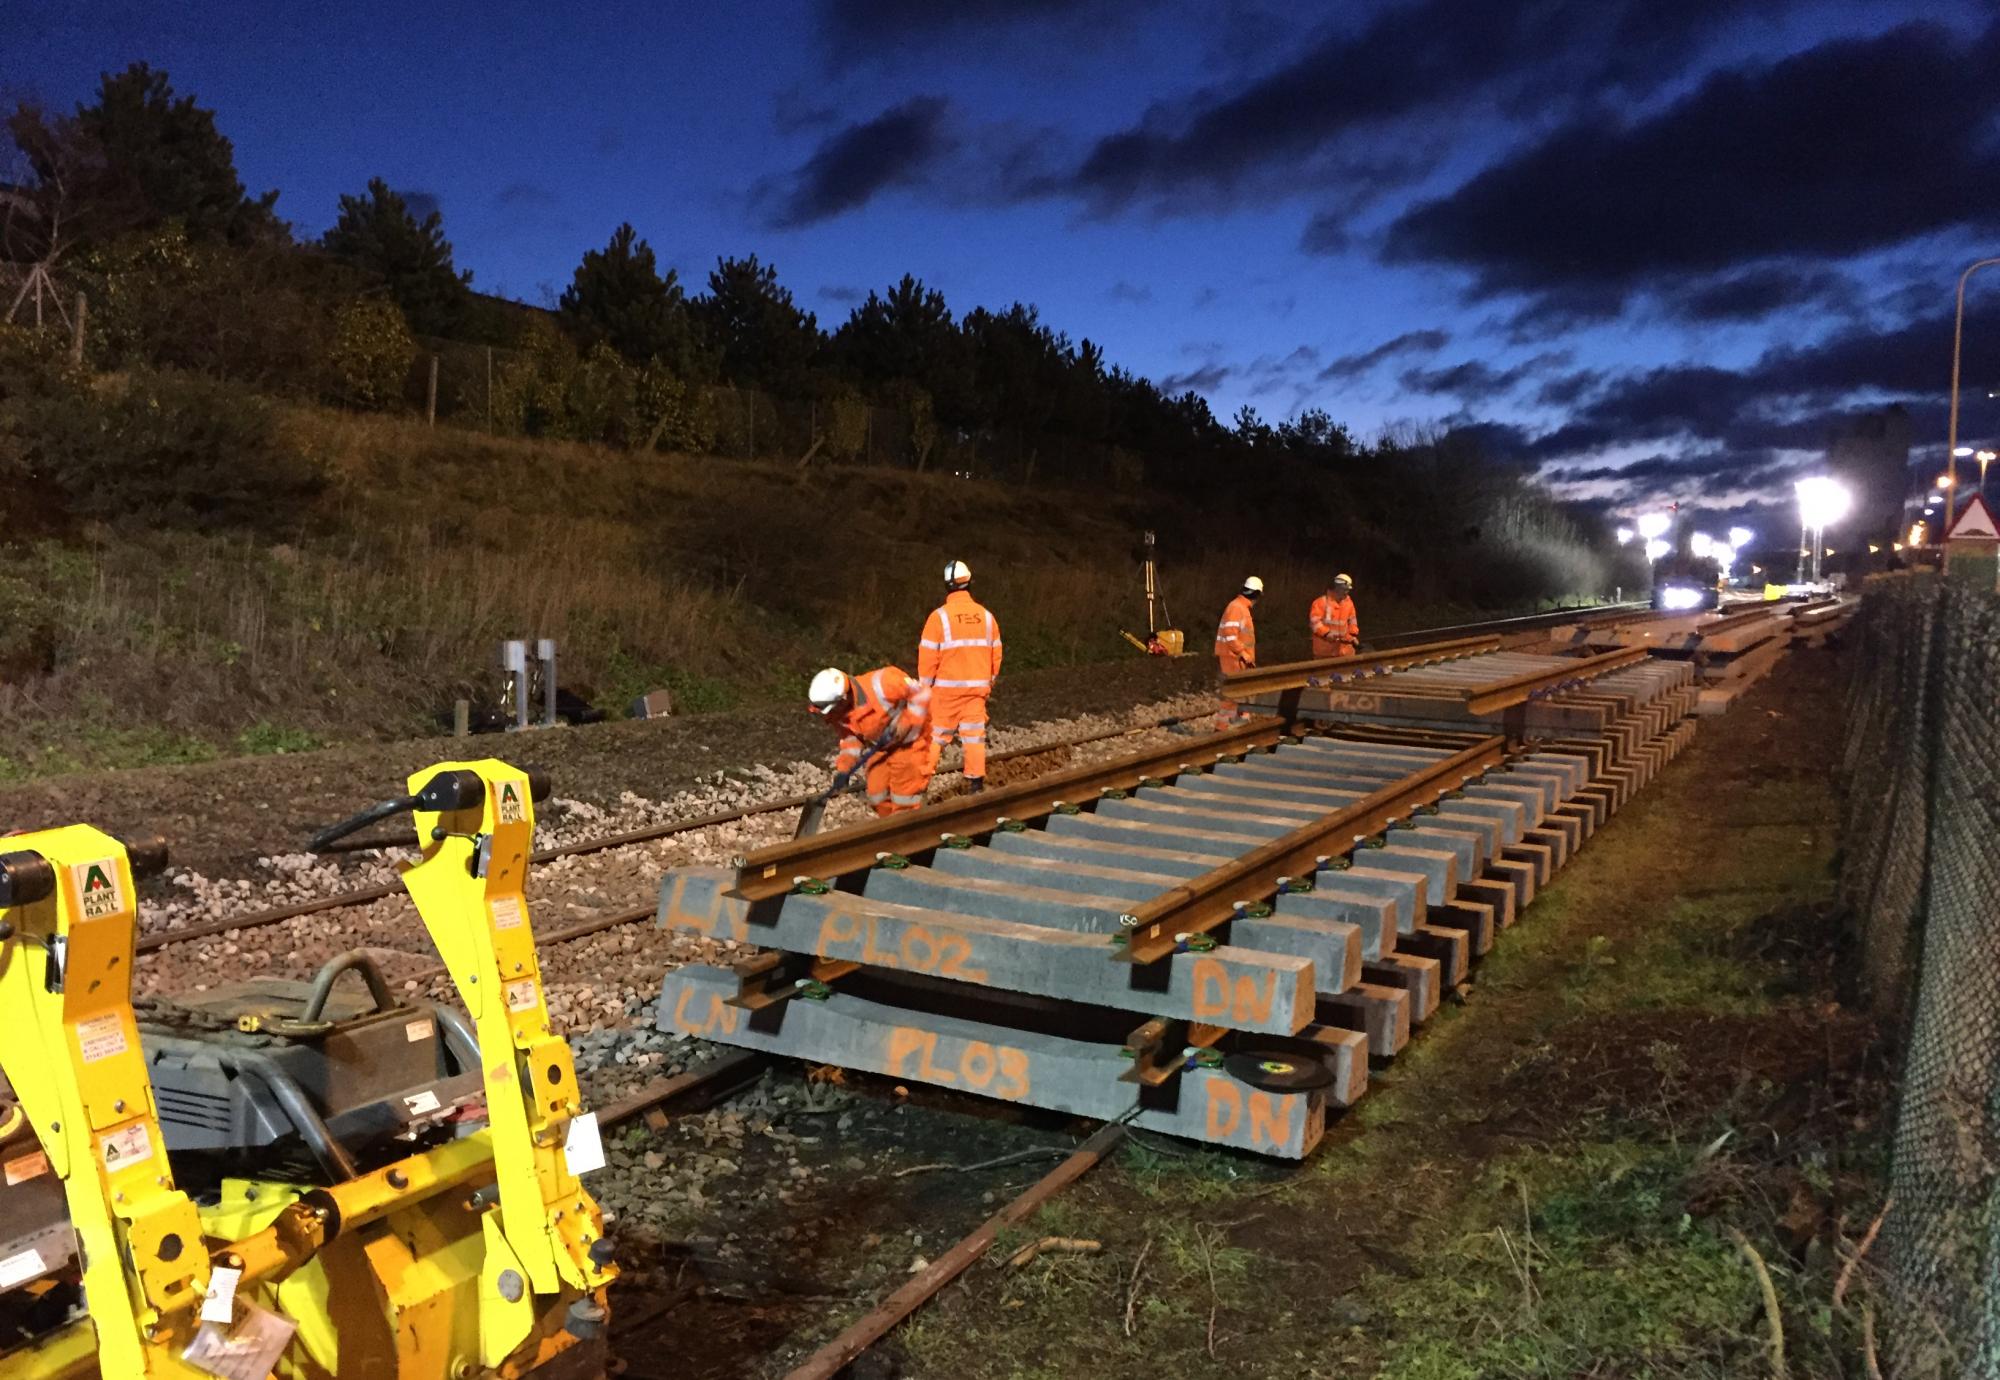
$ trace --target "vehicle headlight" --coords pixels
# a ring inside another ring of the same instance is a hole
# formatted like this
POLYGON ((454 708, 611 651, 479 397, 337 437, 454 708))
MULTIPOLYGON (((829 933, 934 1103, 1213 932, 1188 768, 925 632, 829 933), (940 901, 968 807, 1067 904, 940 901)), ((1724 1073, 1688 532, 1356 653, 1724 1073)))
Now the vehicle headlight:
POLYGON ((1703 594, 1698 588, 1678 584, 1665 586, 1661 593, 1660 602, 1663 609, 1671 611, 1683 611, 1699 608, 1703 601, 1703 594))

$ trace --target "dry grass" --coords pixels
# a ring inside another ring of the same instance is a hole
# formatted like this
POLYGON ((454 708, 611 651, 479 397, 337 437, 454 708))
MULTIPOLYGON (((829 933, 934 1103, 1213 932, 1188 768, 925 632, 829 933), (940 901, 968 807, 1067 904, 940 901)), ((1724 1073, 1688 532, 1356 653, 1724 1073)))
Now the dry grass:
MULTIPOLYGON (((827 662, 914 662, 916 630, 938 596, 938 570, 952 557, 973 563, 981 596, 1001 615, 1015 668, 1084 663, 1128 654, 1118 630, 1145 624, 1136 539, 1148 526, 1162 528, 1163 590, 1192 650, 1205 653, 1216 615, 1246 573, 1267 581, 1262 637, 1266 661, 1305 654, 1305 608, 1337 565, 1357 567, 1364 629, 1375 634, 1473 612, 1422 593, 1371 587, 1369 563, 1321 546, 1302 522, 1304 555, 1270 542, 1274 514, 1300 511, 1296 494, 1253 495, 1230 512, 1154 498, 1016 489, 896 470, 636 455, 587 445, 503 438, 387 417, 303 408, 284 414, 284 441, 308 453, 331 477, 326 494, 277 541, 143 529, 94 530, 80 543, 0 551, 0 576, 27 582, 52 634, 51 673, 0 686, 0 721, 14 741, 2 775, 238 750, 246 743, 401 736, 431 722, 460 693, 485 698, 495 681, 496 643, 506 637, 556 637, 565 680, 615 711, 643 690, 668 683, 686 708, 715 709, 780 699, 827 662)), ((1529 514, 1506 516, 1508 548, 1555 571, 1559 589, 1588 588, 1593 573, 1529 514)))

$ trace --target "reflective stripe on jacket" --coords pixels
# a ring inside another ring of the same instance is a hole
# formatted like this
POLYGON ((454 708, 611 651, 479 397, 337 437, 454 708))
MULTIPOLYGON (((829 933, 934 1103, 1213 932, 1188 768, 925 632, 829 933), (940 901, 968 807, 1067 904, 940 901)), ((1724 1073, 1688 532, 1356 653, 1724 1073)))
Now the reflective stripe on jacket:
POLYGON ((1256 647, 1254 619, 1250 602, 1246 597, 1239 595, 1230 602, 1223 613, 1216 637, 1215 650, 1218 657, 1227 652, 1240 656, 1247 662, 1254 663, 1256 647))
POLYGON ((1310 629, 1313 636, 1336 642, 1359 642, 1359 627, 1356 609, 1351 597, 1336 596, 1329 593, 1316 598, 1309 611, 1310 629))
POLYGON ((989 691, 1001 668, 1003 649, 999 626, 993 614, 963 589, 949 592, 944 603, 927 618, 919 645, 918 674, 923 683, 940 689, 989 691))
POLYGON ((893 727, 893 742, 901 746, 923 741, 928 726, 931 688, 911 679, 897 667, 888 666, 852 679, 853 705, 830 721, 843 734, 834 770, 849 771, 860 761, 867 749, 893 727))

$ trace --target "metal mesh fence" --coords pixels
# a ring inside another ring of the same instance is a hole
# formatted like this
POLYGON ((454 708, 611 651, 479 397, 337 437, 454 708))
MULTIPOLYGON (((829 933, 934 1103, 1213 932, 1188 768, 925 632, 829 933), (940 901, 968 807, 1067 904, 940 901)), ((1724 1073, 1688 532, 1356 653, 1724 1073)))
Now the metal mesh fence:
POLYGON ((1843 887, 1860 932, 1865 979, 1872 999, 1906 1034, 1890 1175, 1890 1201, 1877 1258, 1887 1285, 1884 1369, 1894 1377, 2000 1376, 2000 770, 2000 596, 1924 573, 1871 579, 1856 619, 1845 760, 1849 789, 1844 832, 1843 887))

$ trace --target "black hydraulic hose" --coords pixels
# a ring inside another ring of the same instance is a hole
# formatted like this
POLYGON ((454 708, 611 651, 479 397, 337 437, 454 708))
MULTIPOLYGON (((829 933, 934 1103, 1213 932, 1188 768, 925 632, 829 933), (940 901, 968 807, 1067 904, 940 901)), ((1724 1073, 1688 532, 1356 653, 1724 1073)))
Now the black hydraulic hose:
POLYGON ((389 1010, 397 1004, 386 978, 370 953, 362 948, 342 953, 324 964, 316 975, 297 1023, 301 1025, 309 1025, 320 1022, 334 985, 341 975, 349 971, 359 971, 363 977, 378 1012, 389 1010))
POLYGON ((378 822, 411 809, 416 802, 415 796, 405 796, 380 802, 347 819, 319 831, 308 840, 307 847, 310 852, 323 852, 340 839, 378 822))

